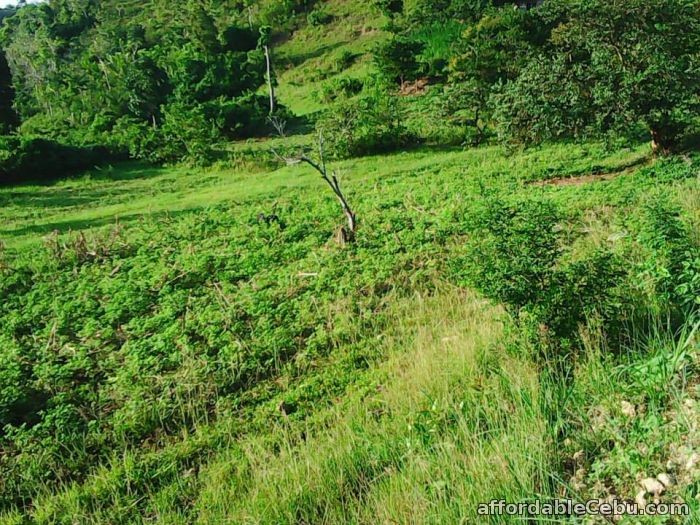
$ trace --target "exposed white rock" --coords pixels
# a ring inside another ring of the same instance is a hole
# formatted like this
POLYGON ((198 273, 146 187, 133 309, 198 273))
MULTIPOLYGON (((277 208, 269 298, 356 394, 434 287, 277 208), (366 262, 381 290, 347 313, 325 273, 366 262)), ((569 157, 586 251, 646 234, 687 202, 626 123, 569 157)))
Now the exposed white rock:
POLYGON ((664 485, 656 479, 652 478, 646 478, 640 481, 640 485, 644 488, 646 492, 656 496, 662 493, 665 489, 664 485))
POLYGON ((662 473, 657 476, 657 480, 663 484, 665 488, 669 488, 673 483, 670 476, 666 473, 662 473))
POLYGON ((648 504, 647 503, 645 498, 646 492, 645 490, 641 490, 635 497, 635 501, 640 508, 644 507, 648 504))
POLYGON ((586 486, 584 479, 587 473, 585 469, 580 468, 576 470, 574 476, 570 480, 570 484, 573 489, 577 491, 583 490, 586 486))
POLYGON ((621 410, 624 415, 628 417, 632 418, 636 416, 636 409, 634 405, 627 401, 622 401, 621 404, 621 410))

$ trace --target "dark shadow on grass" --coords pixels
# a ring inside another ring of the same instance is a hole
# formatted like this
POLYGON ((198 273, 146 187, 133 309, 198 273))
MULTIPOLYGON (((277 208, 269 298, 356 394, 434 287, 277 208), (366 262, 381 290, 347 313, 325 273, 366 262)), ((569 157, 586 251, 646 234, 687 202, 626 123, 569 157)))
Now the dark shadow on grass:
POLYGON ((337 49, 347 44, 346 42, 339 42, 334 44, 326 45, 312 51, 291 55, 286 54, 278 56, 280 63, 285 66, 298 66, 311 59, 320 57, 337 49))
POLYGON ((122 161, 114 164, 107 164, 103 167, 96 166, 93 168, 79 171, 73 174, 50 179, 29 179, 11 183, 0 186, 0 188, 20 188, 30 186, 51 187, 65 181, 79 179, 88 176, 94 180, 118 181, 150 178, 158 175, 162 173, 162 168, 156 165, 149 164, 139 161, 122 161), (114 171, 115 167, 119 168, 119 171, 114 171))
POLYGON ((140 180, 146 180, 163 174, 162 168, 141 163, 118 164, 119 169, 115 171, 112 167, 100 168, 81 173, 80 175, 52 181, 24 182, 7 187, 0 191, 0 206, 10 205, 21 207, 58 208, 69 207, 75 207, 93 203, 99 203, 103 198, 128 193, 127 189, 121 190, 117 188, 83 188, 57 186, 57 182, 89 176, 92 181, 117 182, 140 180), (11 191, 15 188, 21 189, 29 186, 47 188, 43 192, 11 191))
POLYGON ((15 207, 40 208, 63 208, 80 207, 92 203, 98 203, 105 197, 111 194, 109 191, 98 191, 82 192, 66 190, 47 193, 36 193, 32 194, 24 193, 7 193, 0 195, 0 206, 7 205, 11 205, 15 207))
POLYGON ((530 180, 525 182, 530 185, 549 185, 572 184, 590 182, 597 180, 609 180, 617 176, 622 175, 629 174, 644 166, 650 165, 653 161, 653 157, 650 153, 637 159, 611 167, 607 167, 595 164, 585 169, 579 170, 563 171, 559 169, 548 169, 543 171, 530 180))
POLYGON ((20 237, 32 234, 41 236, 50 234, 55 231, 62 235, 72 232, 97 228, 101 228, 117 224, 127 227, 142 220, 147 220, 154 223, 161 222, 170 222, 171 220, 188 214, 200 212, 206 208, 204 205, 180 210, 173 211, 167 210, 159 212, 147 213, 141 213, 135 212, 122 215, 96 218, 92 219, 59 221, 38 225, 30 225, 4 232, 0 232, 0 237, 20 237))
POLYGON ((162 167, 139 161, 126 162, 102 169, 97 168, 89 173, 93 180, 116 181, 126 181, 144 179, 149 179, 163 174, 162 167), (117 172, 113 170, 114 167, 119 168, 117 172))
POLYGON ((694 131, 689 133, 684 137, 679 150, 683 153, 700 152, 700 130, 698 131, 694 131))

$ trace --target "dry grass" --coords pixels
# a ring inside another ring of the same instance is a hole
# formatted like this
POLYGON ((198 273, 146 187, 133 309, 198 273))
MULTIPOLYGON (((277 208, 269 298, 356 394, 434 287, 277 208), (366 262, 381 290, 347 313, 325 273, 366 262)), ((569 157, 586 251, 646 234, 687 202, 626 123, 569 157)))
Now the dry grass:
POLYGON ((477 504, 495 498, 521 500, 539 492, 547 462, 545 421, 538 406, 538 381, 534 366, 523 357, 512 357, 502 346, 504 338, 499 312, 461 289, 448 289, 434 297, 417 297, 396 307, 395 324, 383 343, 390 346, 392 357, 381 366, 374 382, 338 403, 324 429, 286 435, 280 444, 252 439, 211 464, 203 474, 205 481, 198 503, 200 523, 282 524, 287 523, 459 523, 474 517, 477 504))

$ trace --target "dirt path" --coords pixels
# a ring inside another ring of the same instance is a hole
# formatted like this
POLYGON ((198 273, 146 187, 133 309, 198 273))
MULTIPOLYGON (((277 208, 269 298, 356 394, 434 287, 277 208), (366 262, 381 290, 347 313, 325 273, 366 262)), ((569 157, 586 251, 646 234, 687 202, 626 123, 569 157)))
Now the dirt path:
POLYGON ((653 159, 649 158, 630 165, 622 167, 618 170, 604 173, 593 173, 585 175, 575 175, 564 177, 559 177, 543 180, 529 182, 528 184, 534 186, 563 186, 580 185, 592 182, 610 180, 619 176, 631 174, 641 168, 652 164, 653 159))

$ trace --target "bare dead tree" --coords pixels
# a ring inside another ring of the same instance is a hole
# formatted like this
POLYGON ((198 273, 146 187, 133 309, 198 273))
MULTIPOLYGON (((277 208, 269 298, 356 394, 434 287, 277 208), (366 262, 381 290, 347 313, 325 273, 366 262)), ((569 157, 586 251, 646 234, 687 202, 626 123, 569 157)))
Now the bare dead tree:
POLYGON ((271 57, 269 46, 266 43, 263 47, 266 60, 266 72, 268 88, 269 96, 270 111, 269 114, 273 116, 276 106, 276 104, 274 88, 272 76, 271 57))
POLYGON ((294 165, 302 163, 306 163, 319 173, 321 177, 331 189, 338 200, 347 221, 347 228, 342 227, 339 232, 339 239, 342 243, 354 240, 357 224, 356 216, 341 189, 336 173, 328 170, 325 159, 324 142, 323 132, 320 130, 318 140, 318 162, 305 154, 293 157, 285 157, 280 155, 273 149, 273 154, 288 165, 294 165))
POLYGON ((287 121, 275 115, 272 115, 267 118, 268 122, 272 125, 275 130, 280 137, 286 137, 286 131, 287 121))

